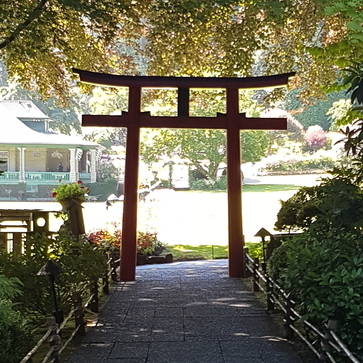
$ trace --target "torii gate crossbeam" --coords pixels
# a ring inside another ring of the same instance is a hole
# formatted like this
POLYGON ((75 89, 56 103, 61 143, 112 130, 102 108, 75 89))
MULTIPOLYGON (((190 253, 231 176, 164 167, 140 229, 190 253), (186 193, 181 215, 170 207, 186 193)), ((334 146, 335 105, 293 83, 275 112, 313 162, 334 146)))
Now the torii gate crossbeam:
POLYGON ((172 77, 122 76, 84 71, 75 68, 73 72, 79 74, 81 82, 104 86, 129 87, 128 111, 119 116, 91 115, 82 115, 82 126, 127 127, 123 218, 122 229, 123 233, 120 266, 120 281, 134 281, 136 276, 136 261, 138 182, 139 146, 140 128, 180 128, 203 129, 227 129, 227 171, 229 246, 229 277, 244 277, 244 263, 243 254, 244 238, 242 228, 242 202, 241 195, 242 191, 241 170, 240 129, 269 129, 282 130, 286 129, 287 122, 286 118, 246 118, 244 114, 239 114, 239 89, 254 89, 285 86, 296 73, 291 73, 262 77, 232 78, 172 77), (192 88, 226 89, 227 105, 226 103, 227 114, 215 117, 189 117, 189 90, 192 88), (159 117, 141 112, 141 104, 142 88, 176 88, 178 92, 178 117, 159 117))

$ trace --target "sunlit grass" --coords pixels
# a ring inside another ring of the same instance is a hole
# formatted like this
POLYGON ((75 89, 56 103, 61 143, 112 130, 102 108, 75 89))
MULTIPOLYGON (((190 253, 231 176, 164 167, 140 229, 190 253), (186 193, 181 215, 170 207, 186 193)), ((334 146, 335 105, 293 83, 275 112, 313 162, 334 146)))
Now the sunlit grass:
POLYGON ((285 185, 275 184, 249 184, 247 185, 243 185, 243 191, 244 193, 251 192, 279 192, 284 191, 297 190, 301 188, 301 186, 299 186, 291 184, 283 184, 285 185))
MULTIPOLYGON (((208 245, 167 245, 166 248, 165 254, 172 253, 174 261, 193 260, 223 259, 228 258, 228 246, 208 245)), ((253 257, 262 257, 261 243, 255 243, 247 242, 246 246, 249 250, 249 254, 253 257)))
MULTIPOLYGON (((242 186, 242 190, 244 193, 253 192, 280 192, 285 191, 296 190, 296 191, 301 188, 301 186, 292 184, 245 184, 242 186)), ((188 191, 184 191, 184 192, 189 193, 226 193, 226 190, 192 190, 188 191)))

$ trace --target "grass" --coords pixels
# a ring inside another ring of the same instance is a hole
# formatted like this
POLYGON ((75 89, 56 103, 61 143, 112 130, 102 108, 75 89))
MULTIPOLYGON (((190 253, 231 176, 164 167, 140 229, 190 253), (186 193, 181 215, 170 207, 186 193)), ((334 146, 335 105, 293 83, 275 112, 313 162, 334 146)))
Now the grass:
MULTIPOLYGON (((242 186, 242 190, 244 193, 253 192, 277 192, 294 190, 298 190, 302 186, 291 184, 245 184, 242 186)), ((199 193, 203 192, 210 193, 226 193, 226 190, 189 190, 188 193, 199 193)))
MULTIPOLYGON (((208 245, 166 245, 166 249, 165 254, 170 253, 173 255, 173 260, 176 261, 198 260, 223 259, 228 258, 228 246, 208 245)), ((250 256, 262 258, 262 249, 260 243, 255 243, 247 242, 245 247, 248 247, 250 256)))
POLYGON ((250 184, 246 185, 243 185, 243 191, 244 193, 253 192, 277 192, 284 191, 297 190, 301 187, 296 185, 290 184, 286 184, 282 185, 278 184, 250 184))

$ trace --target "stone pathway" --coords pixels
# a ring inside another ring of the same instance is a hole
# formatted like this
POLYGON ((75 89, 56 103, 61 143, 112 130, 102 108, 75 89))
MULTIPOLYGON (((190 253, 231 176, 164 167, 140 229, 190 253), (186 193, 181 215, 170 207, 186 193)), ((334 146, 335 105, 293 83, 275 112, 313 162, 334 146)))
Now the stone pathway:
POLYGON ((89 329, 80 346, 67 362, 74 363, 126 362, 131 363, 303 363, 290 344, 279 336, 276 327, 264 308, 244 285, 241 279, 228 278, 227 260, 213 260, 209 261, 180 262, 164 265, 139 266, 137 270, 137 282, 119 283, 100 312, 97 325, 89 329))

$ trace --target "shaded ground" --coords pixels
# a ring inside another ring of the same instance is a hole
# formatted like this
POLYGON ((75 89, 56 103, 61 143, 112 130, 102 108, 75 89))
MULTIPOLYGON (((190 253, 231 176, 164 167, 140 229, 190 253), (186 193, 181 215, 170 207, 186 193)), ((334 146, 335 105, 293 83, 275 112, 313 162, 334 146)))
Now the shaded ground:
POLYGON ((276 363, 303 363, 290 343, 281 338, 281 332, 252 293, 248 291, 241 279, 232 279, 227 276, 227 260, 172 263, 167 265, 137 267, 137 282, 119 284, 101 311, 97 325, 89 330, 80 347, 67 362, 74 363, 124 362, 131 363, 276 363))

